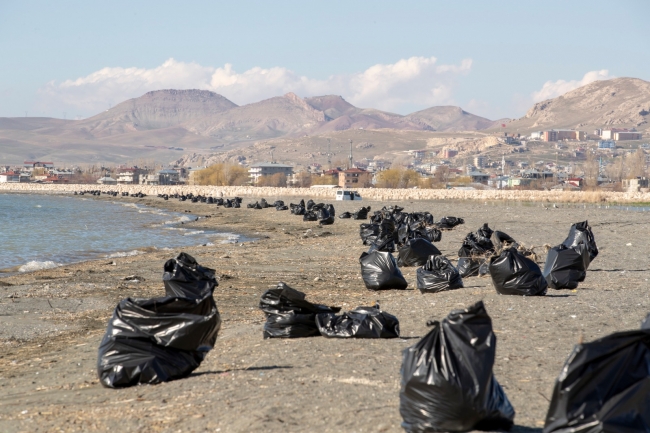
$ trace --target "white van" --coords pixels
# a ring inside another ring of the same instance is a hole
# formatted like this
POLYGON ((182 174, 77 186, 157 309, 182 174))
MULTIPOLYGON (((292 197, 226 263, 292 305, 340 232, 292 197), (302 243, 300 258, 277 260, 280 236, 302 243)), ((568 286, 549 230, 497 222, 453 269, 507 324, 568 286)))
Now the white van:
POLYGON ((362 197, 359 195, 357 191, 343 190, 338 190, 336 193, 336 200, 362 200, 362 197))

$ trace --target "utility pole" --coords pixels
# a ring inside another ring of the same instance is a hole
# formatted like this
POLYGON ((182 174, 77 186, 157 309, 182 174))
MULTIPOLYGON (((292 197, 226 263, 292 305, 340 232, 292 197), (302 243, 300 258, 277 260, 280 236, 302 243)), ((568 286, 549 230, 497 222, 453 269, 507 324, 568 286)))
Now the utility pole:
POLYGON ((352 139, 350 139, 349 142, 350 146, 349 157, 349 164, 348 169, 351 169, 352 167, 353 162, 352 147, 352 139))
POLYGON ((271 163, 275 162, 274 161, 273 152, 275 151, 271 150, 270 152, 271 158, 271 163))
POLYGON ((331 144, 331 140, 329 138, 327 139, 328 143, 328 149, 327 153, 328 161, 327 159, 328 165, 328 169, 332 170, 331 161, 331 157, 332 155, 330 145, 331 144))

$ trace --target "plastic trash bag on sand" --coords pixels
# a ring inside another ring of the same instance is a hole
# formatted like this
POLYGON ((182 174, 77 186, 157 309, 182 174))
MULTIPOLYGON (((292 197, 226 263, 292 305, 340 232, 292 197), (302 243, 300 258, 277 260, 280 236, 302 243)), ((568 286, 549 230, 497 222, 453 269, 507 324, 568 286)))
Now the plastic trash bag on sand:
POLYGON ((364 220, 368 218, 368 214, 372 207, 368 206, 366 207, 361 207, 360 209, 353 213, 352 217, 356 220, 364 220))
POLYGON ((348 219, 352 218, 352 214, 349 212, 342 212, 344 213, 340 214, 338 218, 341 219, 348 219))
POLYGON ((491 255, 494 251, 494 246, 491 240, 487 237, 478 234, 480 230, 482 234, 486 234, 485 226, 476 233, 468 233, 464 240, 462 245, 458 253, 459 259, 457 265, 459 271, 462 278, 470 277, 479 275, 479 270, 486 260, 487 256, 491 255))
POLYGON ((317 216, 319 223, 319 225, 329 225, 333 224, 335 220, 334 215, 332 215, 328 209, 329 208, 322 208, 317 211, 317 216))
POLYGON ((333 313, 324 313, 316 315, 316 321, 320 332, 324 337, 347 338, 397 338, 400 336, 399 329, 399 322, 396 317, 381 310, 378 304, 373 307, 358 307, 351 311, 342 314, 338 316, 333 313))
POLYGON ((370 223, 372 224, 360 224, 360 237, 364 245, 369 245, 373 243, 377 239, 379 235, 381 230, 379 224, 370 223))
POLYGON ((547 256, 546 262, 543 273, 549 287, 553 289, 573 289, 577 288, 579 283, 584 281, 586 277, 586 272, 590 262, 590 257, 586 245, 580 244, 574 247, 566 247, 564 243, 549 250, 547 256))
POLYGON ((398 266, 402 267, 417 266, 422 266, 426 264, 429 257, 433 255, 440 255, 441 253, 428 239, 420 238, 407 240, 403 246, 398 247, 398 251, 399 255, 398 260, 398 266))
POLYGON ((404 350, 401 372, 400 411, 403 419, 402 426, 408 433, 441 432, 463 432, 473 430, 509 430, 513 424, 515 412, 505 393, 493 375, 493 368, 496 352, 496 337, 493 332, 491 320, 481 301, 465 310, 454 310, 442 321, 429 322, 433 329, 413 346, 404 350))
POLYGON ((308 211, 303 214, 303 221, 317 221, 318 219, 318 215, 313 211, 308 211))
POLYGON ((191 298, 204 298, 213 292, 214 288, 219 285, 215 277, 215 270, 201 266, 197 263, 196 259, 187 253, 182 252, 174 259, 170 259, 165 263, 164 268, 163 280, 165 288, 166 295, 171 296, 191 298))
POLYGON ((403 290, 407 288, 408 284, 401 272, 394 257, 389 252, 376 251, 368 253, 363 253, 359 259, 362 277, 366 286, 370 290, 388 290, 392 289, 403 290))
POLYGON ((103 386, 115 388, 132 386, 139 384, 155 384, 185 377, 198 367, 206 355, 214 346, 221 323, 220 316, 210 292, 203 300, 195 299, 171 297, 148 299, 125 299, 118 304, 108 325, 106 333, 99 347, 98 362, 97 366, 99 379, 103 386))
POLYGON ((577 246, 581 243, 585 244, 589 253, 590 258, 590 262, 594 260, 599 253, 592 230, 587 221, 582 222, 576 223, 571 226, 569 234, 562 244, 568 248, 577 246))
POLYGON ((452 217, 446 216, 448 217, 442 217, 438 223, 437 224, 438 227, 442 229, 446 229, 448 230, 452 229, 458 225, 464 224, 464 220, 462 218, 452 217))
POLYGON ((281 281, 276 288, 267 290, 261 297, 259 307, 264 313, 267 319, 263 331, 264 338, 296 338, 320 335, 316 321, 316 314, 323 313, 334 313, 339 312, 340 308, 310 303, 305 299, 306 295, 290 287, 281 281))
POLYGON ((643 329, 634 331, 618 332, 588 343, 577 345, 566 361, 559 376, 556 381, 545 423, 543 433, 599 433, 650 432, 650 329, 643 329))
POLYGON ((498 293, 505 295, 542 296, 546 294, 548 285, 538 265, 533 261, 523 256, 514 248, 509 248, 503 250, 499 256, 491 259, 489 266, 489 271, 494 287, 498 293))
POLYGON ((417 269, 416 273, 417 279, 417 288, 422 293, 434 293, 447 290, 459 289, 463 287, 463 282, 458 271, 448 259, 442 255, 431 255, 428 259, 425 265, 417 269))

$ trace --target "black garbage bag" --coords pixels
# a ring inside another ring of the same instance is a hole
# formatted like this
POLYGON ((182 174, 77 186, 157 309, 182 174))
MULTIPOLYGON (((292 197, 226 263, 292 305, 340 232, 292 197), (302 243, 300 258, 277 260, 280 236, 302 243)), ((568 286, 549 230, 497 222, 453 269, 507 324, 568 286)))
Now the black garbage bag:
POLYGON ((198 298, 202 299, 211 294, 218 285, 215 275, 215 270, 201 266, 197 263, 196 259, 187 253, 181 252, 175 259, 171 259, 166 262, 164 266, 163 281, 165 288, 166 295, 170 296, 190 298, 198 298))
POLYGON ((319 225, 323 226, 324 225, 329 225, 333 224, 335 220, 334 215, 330 214, 330 213, 327 208, 327 207, 318 210, 317 214, 319 223, 319 225))
POLYGON ((348 219, 352 217, 352 214, 349 212, 345 212, 339 215, 340 220, 341 219, 348 219))
POLYGON ((368 214, 371 209, 370 205, 369 207, 361 207, 360 209, 353 213, 353 219, 358 220, 364 220, 368 218, 368 214))
POLYGON ((276 211, 284 211, 290 209, 285 205, 279 205, 281 206, 276 206, 276 211))
POLYGON ((592 230, 587 221, 583 221, 572 225, 568 236, 562 244, 570 248, 578 245, 581 243, 585 244, 589 253, 591 263, 599 253, 592 230))
POLYGON ((233 207, 233 203, 230 199, 226 199, 223 204, 224 208, 231 208, 233 207))
POLYGON ((304 215, 306 211, 304 207, 300 205, 298 205, 291 203, 290 206, 291 214, 298 215, 304 215))
POLYGON ((464 224, 464 219, 455 217, 451 217, 447 216, 448 217, 442 217, 438 223, 437 224, 439 228, 444 229, 452 229, 458 225, 464 224))
POLYGON ((272 206, 277 208, 278 207, 286 206, 283 200, 276 200, 273 204, 272 206))
POLYGON ((398 251, 399 255, 398 260, 398 266, 402 267, 417 266, 421 266, 425 265, 429 257, 433 255, 439 255, 442 253, 428 240, 423 238, 409 239, 403 246, 398 247, 398 251))
POLYGON ((491 259, 489 266, 489 272, 494 286, 497 292, 504 295, 542 296, 546 294, 548 285, 538 265, 533 261, 522 255, 514 248, 508 248, 503 250, 499 256, 491 259))
POLYGON ((340 308, 311 303, 305 300, 305 294, 290 287, 281 281, 276 288, 267 290, 261 297, 259 307, 264 313, 267 319, 263 331, 264 338, 296 338, 320 335, 316 320, 316 315, 322 313, 339 313, 340 308))
POLYGON ((241 201, 235 200, 233 200, 232 205, 233 208, 241 208, 241 201))
POLYGON ((401 372, 400 412, 403 419, 402 426, 407 433, 442 432, 463 432, 473 430, 509 430, 513 424, 515 412, 505 393, 493 375, 493 368, 496 352, 496 337, 493 332, 491 320, 482 301, 464 310, 454 310, 442 321, 428 322, 433 329, 415 345, 404 350, 401 372))
POLYGON ((304 213, 303 217, 303 221, 318 221, 318 215, 313 211, 308 211, 304 213))
POLYGON ((403 276, 399 268, 395 259, 390 252, 376 251, 364 253, 360 256, 361 275, 368 290, 388 290, 392 289, 403 290, 408 287, 408 283, 403 276))
POLYGON ((334 216, 335 218, 336 214, 335 209, 333 205, 331 204, 327 204, 326 203, 325 208, 333 218, 334 216))
POLYGON ((106 333, 99 346, 97 367, 99 379, 103 386, 114 388, 125 387, 141 384, 153 384, 186 377, 199 366, 206 355, 214 346, 221 323, 219 314, 211 294, 201 300, 175 297, 147 299, 125 299, 118 304, 108 325, 106 333))
POLYGON ((301 199, 300 203, 299 201, 299 206, 304 207, 302 208, 306 208, 304 199, 301 199))
POLYGON ((249 208, 256 209, 261 209, 264 207, 258 202, 254 202, 256 203, 250 203, 246 206, 249 208))
POLYGON ((391 252, 389 253, 395 252, 395 243, 392 237, 385 238, 380 236, 375 241, 370 244, 370 248, 368 252, 378 251, 391 252))
POLYGON ((396 317, 381 310, 378 304, 373 307, 358 307, 351 311, 346 312, 339 316, 334 313, 324 313, 316 315, 316 322, 321 335, 326 337, 347 338, 397 338, 400 336, 399 327, 399 322, 396 317))
POLYGON ((567 247, 563 244, 553 248, 548 251, 546 262, 543 274, 550 288, 555 289, 576 289, 579 283, 584 281, 586 277, 586 272, 590 262, 590 258, 589 253, 585 244, 581 243, 574 247, 567 247))
POLYGON ((458 271, 448 259, 442 255, 431 255, 428 259, 425 265, 417 269, 416 273, 417 281, 417 288, 422 293, 434 293, 442 291, 457 289, 463 287, 463 282, 458 271))
POLYGON ((577 345, 569 356, 555 384, 543 432, 547 433, 582 432, 587 433, 650 432, 650 330, 642 329, 615 333, 591 342, 577 345))
POLYGON ((462 278, 465 278, 479 275, 479 271, 481 267, 486 261, 486 257, 490 255, 494 252, 494 247, 489 238, 483 237, 479 237, 473 233, 469 233, 465 238, 461 247, 458 253, 459 259, 457 264, 457 268, 459 271, 462 278))
POLYGON ((263 198, 258 202, 261 208, 268 208, 269 206, 268 202, 263 198))
POLYGON ((481 239, 484 238, 488 240, 491 238, 494 232, 488 225, 487 223, 484 223, 482 227, 477 230, 476 234, 477 238, 481 239))
POLYGON ((313 210, 312 209, 315 204, 315 202, 311 199, 309 199, 305 207, 307 211, 313 210))
POLYGON ((426 227, 426 237, 432 242, 440 242, 442 237, 442 231, 435 227, 431 226, 430 227, 426 227))
POLYGON ((224 205, 224 199, 220 197, 221 198, 215 198, 214 200, 214 204, 220 205, 224 205))
POLYGON ((383 212, 381 211, 375 211, 373 215, 370 218, 371 223, 375 223, 377 224, 381 223, 381 222, 383 218, 383 212))
POLYGON ((512 246, 517 247, 518 245, 515 239, 503 232, 497 230, 493 232, 491 237, 491 241, 495 248, 495 250, 499 251, 504 248, 510 247, 512 246))
POLYGON ((379 235, 381 230, 379 224, 374 224, 360 224, 360 236, 362 241, 364 245, 369 245, 373 243, 377 239, 379 235))

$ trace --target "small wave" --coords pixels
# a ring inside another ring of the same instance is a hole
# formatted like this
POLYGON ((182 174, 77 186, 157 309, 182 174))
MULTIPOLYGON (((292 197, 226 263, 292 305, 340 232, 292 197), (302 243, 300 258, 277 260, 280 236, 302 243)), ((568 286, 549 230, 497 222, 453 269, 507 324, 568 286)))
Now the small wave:
POLYGON ((115 258, 128 257, 135 256, 141 254, 143 254, 143 252, 139 250, 131 250, 133 251, 123 252, 118 252, 110 254, 105 257, 110 258, 115 258))
POLYGON ((42 206, 41 205, 37 205, 34 207, 38 208, 42 208, 42 206))
POLYGON ((30 272, 47 269, 52 269, 61 265, 57 263, 52 261, 41 261, 43 262, 35 261, 30 261, 23 265, 18 268, 18 272, 24 273, 26 272, 30 272))
POLYGON ((197 235, 205 233, 205 232, 201 230, 196 230, 198 231, 190 231, 186 233, 184 233, 184 236, 188 236, 197 235))
POLYGON ((195 218, 191 218, 187 216, 181 216, 178 221, 181 222, 189 222, 194 221, 197 219, 195 218))
POLYGON ((226 237, 226 239, 224 239, 219 243, 223 244, 236 243, 240 240, 240 235, 233 234, 229 233, 226 233, 221 235, 222 237, 226 237))

